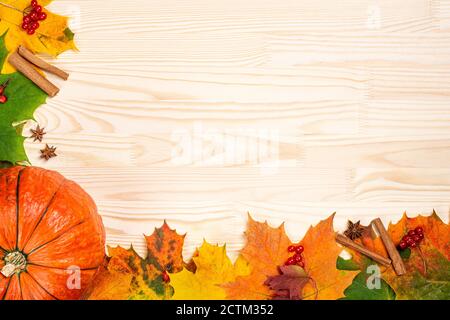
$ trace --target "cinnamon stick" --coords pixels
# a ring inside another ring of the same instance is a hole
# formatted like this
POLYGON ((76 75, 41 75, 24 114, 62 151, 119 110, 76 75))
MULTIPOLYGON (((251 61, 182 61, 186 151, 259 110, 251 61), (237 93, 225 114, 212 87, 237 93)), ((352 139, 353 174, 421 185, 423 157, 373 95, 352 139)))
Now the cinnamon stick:
POLYGON ((23 46, 19 46, 18 48, 18 52, 22 57, 41 69, 49 72, 56 75, 61 78, 65 80, 67 80, 69 76, 70 75, 66 72, 50 64, 36 56, 33 53, 23 46))
POLYGON ((406 273, 406 269, 402 259, 386 229, 385 228, 380 218, 377 218, 371 222, 375 225, 375 226, 383 242, 387 252, 392 261, 393 268, 397 275, 402 275, 406 273))
POLYGON ((364 255, 385 266, 387 266, 391 265, 391 260, 371 251, 368 249, 356 243, 350 239, 343 235, 337 233, 336 238, 336 242, 344 246, 352 249, 364 255))
POLYGON ((32 64, 31 64, 16 52, 12 53, 8 60, 10 64, 14 67, 25 76, 33 82, 51 97, 53 97, 59 92, 59 88, 58 88, 44 77, 36 70, 34 68, 32 64))

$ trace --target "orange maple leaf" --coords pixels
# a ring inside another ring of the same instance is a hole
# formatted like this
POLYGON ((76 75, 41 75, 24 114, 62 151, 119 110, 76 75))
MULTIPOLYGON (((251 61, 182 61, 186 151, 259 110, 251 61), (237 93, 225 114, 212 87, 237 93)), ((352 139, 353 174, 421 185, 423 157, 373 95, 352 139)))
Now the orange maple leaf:
POLYGON ((310 227, 305 236, 300 243, 304 248, 305 272, 315 281, 315 286, 308 284, 305 288, 303 292, 304 299, 334 300, 343 296, 343 292, 351 283, 358 272, 337 270, 336 265, 337 258, 342 251, 342 248, 338 246, 335 240, 335 232, 333 228, 333 224, 334 214, 328 218, 319 222, 316 226, 310 227))
POLYGON ((423 228, 426 239, 433 246, 443 254, 446 258, 450 260, 450 225, 444 223, 439 217, 434 210, 431 216, 424 216, 420 215, 416 217, 412 218, 407 217, 406 213, 403 214, 402 219, 395 224, 389 224, 388 231, 394 243, 398 244, 406 232, 420 226, 423 228))
MULTIPOLYGON (((239 277, 235 282, 225 285, 229 299, 271 299, 274 293, 263 283, 270 277, 279 275, 279 266, 284 264, 290 254, 286 249, 293 244, 286 235, 283 224, 277 228, 272 228, 266 223, 257 223, 250 216, 246 233, 247 243, 241 253, 244 259, 249 262, 252 271, 249 276, 239 277)), ((322 221, 316 226, 310 228, 300 243, 304 248, 305 272, 313 280, 305 286, 301 295, 306 299, 336 299, 343 296, 343 292, 351 283, 357 272, 336 270, 336 260, 342 250, 335 242, 335 233, 333 229, 334 214, 327 219, 322 221)))
POLYGON ((241 253, 242 258, 249 263, 251 270, 250 275, 237 277, 236 281, 224 285, 226 290, 228 299, 245 300, 255 300, 270 299, 272 295, 271 290, 264 283, 268 277, 278 275, 278 266, 283 264, 288 257, 287 247, 292 244, 285 232, 283 223, 277 228, 270 227, 267 222, 261 223, 254 220, 248 214, 248 226, 245 234, 247 242, 241 253))
POLYGON ((156 228, 151 236, 145 236, 148 250, 148 255, 146 259, 147 263, 155 265, 159 270, 173 273, 181 271, 183 267, 183 260, 182 253, 185 235, 180 236, 175 231, 171 230, 165 221, 161 228, 156 228))

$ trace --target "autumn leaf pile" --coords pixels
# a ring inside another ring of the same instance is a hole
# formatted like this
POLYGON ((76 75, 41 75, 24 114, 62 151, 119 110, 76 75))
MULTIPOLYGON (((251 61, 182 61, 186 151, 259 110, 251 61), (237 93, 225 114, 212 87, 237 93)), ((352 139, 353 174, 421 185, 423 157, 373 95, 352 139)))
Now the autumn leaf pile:
MULTIPOLYGON (((420 247, 401 253, 408 271, 403 277, 396 276, 392 268, 381 268, 381 279, 379 288, 369 288, 366 281, 371 274, 366 272, 367 267, 377 263, 346 248, 353 257, 345 260, 340 256, 344 248, 336 244, 333 223, 334 215, 311 227, 298 244, 291 243, 282 225, 275 229, 266 223, 258 222, 249 217, 247 229, 245 233, 246 243, 235 262, 228 257, 225 245, 221 246, 204 241, 190 260, 184 261, 182 255, 184 236, 179 235, 165 223, 146 239, 148 254, 146 258, 139 257, 133 249, 108 248, 109 254, 104 263, 97 272, 92 283, 84 295, 84 299, 187 299, 191 300, 244 299, 290 299, 294 300, 305 299, 330 300, 339 299, 450 299, 450 256, 449 225, 442 222, 437 215, 426 217, 409 218, 405 215, 398 223, 389 225, 388 231, 396 244, 409 229, 421 225, 424 230, 425 238, 420 247), (300 244, 304 247, 305 267, 284 264, 289 255, 287 246, 300 244)), ((370 232, 365 232, 358 242, 381 254, 386 255, 381 240, 370 232)))
MULTIPOLYGON (((21 28, 24 11, 30 6, 30 0, 0 0, 0 85, 10 79, 10 83, 5 90, 8 100, 5 104, 0 104, 0 166, 15 164, 28 164, 28 159, 23 144, 25 139, 22 134, 24 125, 28 120, 32 120, 35 110, 46 101, 47 95, 24 76, 16 71, 7 61, 10 54, 16 51, 19 45, 23 45, 35 53, 43 53, 55 56, 69 49, 76 49, 73 39, 74 35, 68 26, 68 18, 54 14, 46 9, 47 18, 41 25, 34 35, 29 35, 21 28)), ((42 0, 38 2, 44 7, 50 4, 51 0, 42 0)))
MULTIPOLYGON (((407 249, 399 251, 404 261, 407 272, 404 276, 397 276, 392 268, 382 268, 382 275, 385 282, 385 290, 389 287, 392 291, 385 291, 385 298, 408 299, 441 299, 446 300, 450 299, 450 229, 448 224, 443 223, 435 212, 429 217, 420 216, 413 218, 408 218, 405 213, 401 220, 395 224, 389 224, 388 231, 395 244, 398 244, 403 236, 410 230, 412 230, 419 226, 423 228, 425 237, 417 248, 407 249)), ((374 251, 386 257, 387 253, 379 237, 375 237, 372 233, 366 232, 361 239, 356 240, 362 244, 374 251)), ((353 256, 350 262, 363 272, 369 264, 374 263, 369 259, 355 252, 351 252, 353 256)), ((347 298, 361 298, 357 292, 350 292, 355 289, 351 287, 347 293, 347 298)), ((347 269, 344 265, 341 269, 347 269)))

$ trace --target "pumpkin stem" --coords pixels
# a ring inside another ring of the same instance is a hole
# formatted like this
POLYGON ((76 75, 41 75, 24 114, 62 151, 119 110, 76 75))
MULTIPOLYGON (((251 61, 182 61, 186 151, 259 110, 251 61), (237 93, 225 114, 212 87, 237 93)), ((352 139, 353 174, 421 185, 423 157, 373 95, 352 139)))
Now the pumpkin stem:
POLYGON ((5 264, 0 272, 7 278, 11 276, 15 273, 19 273, 24 270, 25 270, 27 262, 26 257, 19 251, 14 251, 7 254, 4 259, 5 264))

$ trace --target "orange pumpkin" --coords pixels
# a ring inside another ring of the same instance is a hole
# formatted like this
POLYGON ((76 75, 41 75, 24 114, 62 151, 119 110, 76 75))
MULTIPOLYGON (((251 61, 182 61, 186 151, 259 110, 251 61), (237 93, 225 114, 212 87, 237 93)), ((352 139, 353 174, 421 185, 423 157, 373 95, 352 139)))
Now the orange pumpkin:
POLYGON ((78 299, 97 268, 102 263, 104 256, 105 234, 101 219, 97 212, 95 204, 88 194, 75 183, 66 179, 56 172, 34 167, 14 167, 0 170, 0 299, 78 299))

